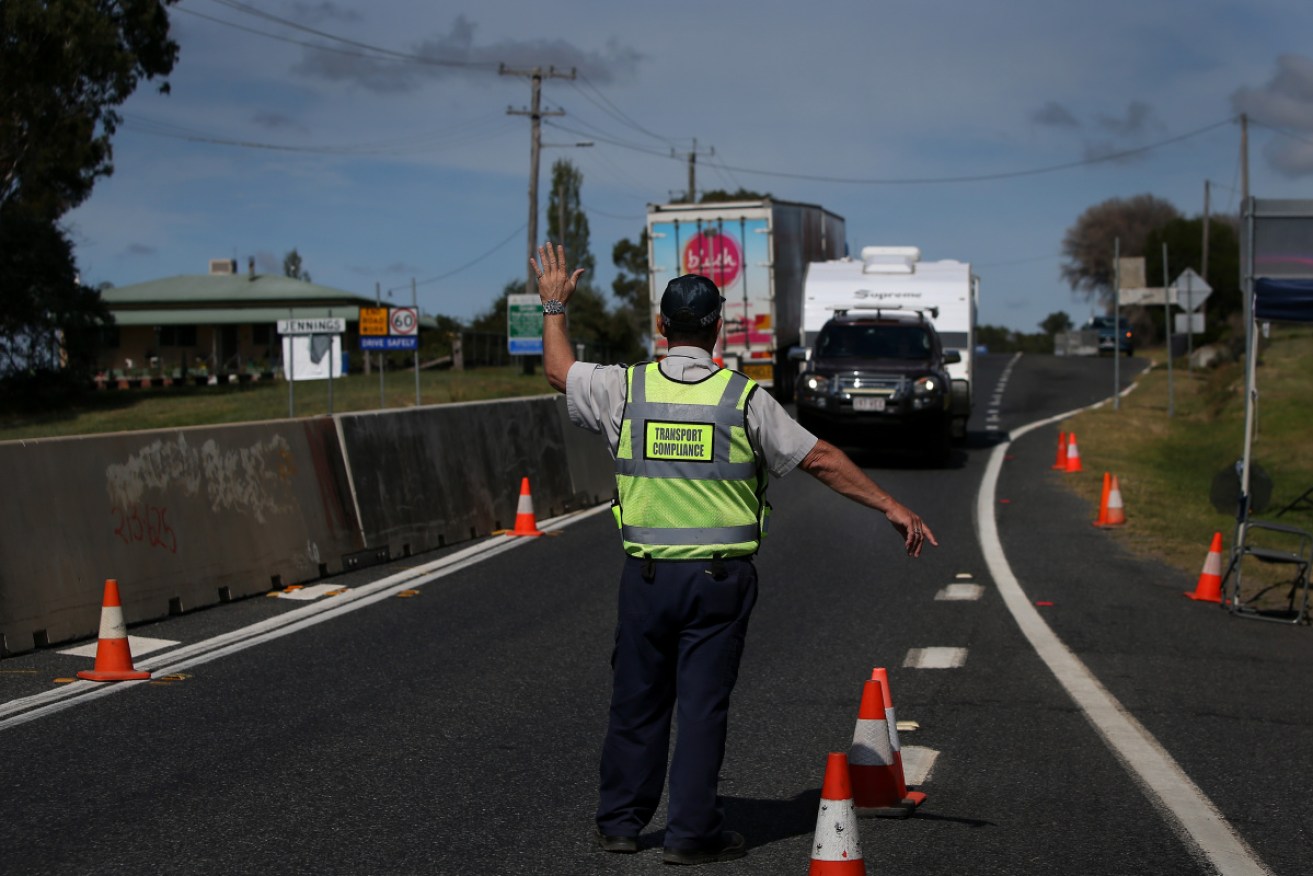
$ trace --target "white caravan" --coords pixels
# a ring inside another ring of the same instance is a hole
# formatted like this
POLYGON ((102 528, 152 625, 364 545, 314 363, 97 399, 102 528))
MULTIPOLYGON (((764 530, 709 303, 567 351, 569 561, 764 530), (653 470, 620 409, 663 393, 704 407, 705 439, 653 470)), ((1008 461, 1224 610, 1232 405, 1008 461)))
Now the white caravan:
POLYGON ((838 311, 873 312, 884 310, 922 311, 931 317, 946 352, 956 350, 961 360, 947 365, 952 382, 953 433, 956 438, 964 437, 971 410, 979 279, 972 274, 970 264, 954 260, 922 261, 919 247, 867 246, 861 250, 860 259, 847 258, 809 263, 804 286, 803 323, 800 341, 809 359, 818 332, 838 311))

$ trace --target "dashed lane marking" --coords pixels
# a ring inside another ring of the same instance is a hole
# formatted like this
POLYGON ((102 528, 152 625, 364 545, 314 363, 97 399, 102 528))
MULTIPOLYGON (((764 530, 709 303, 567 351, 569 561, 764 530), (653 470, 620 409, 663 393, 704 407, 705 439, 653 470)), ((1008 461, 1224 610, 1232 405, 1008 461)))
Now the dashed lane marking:
POLYGON ((936 594, 935 601, 976 601, 980 599, 984 591, 983 585, 966 583, 957 583, 947 585, 936 594))
POLYGON ((956 647, 929 647, 909 650, 902 665, 906 668, 927 669, 943 669, 958 668, 964 664, 967 656, 967 649, 956 647))

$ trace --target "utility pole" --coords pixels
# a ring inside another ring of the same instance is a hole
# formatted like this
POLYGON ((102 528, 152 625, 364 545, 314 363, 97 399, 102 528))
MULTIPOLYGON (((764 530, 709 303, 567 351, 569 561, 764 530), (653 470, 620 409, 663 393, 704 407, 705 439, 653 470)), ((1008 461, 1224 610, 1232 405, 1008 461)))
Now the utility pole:
MULTIPOLYGON (((697 203, 696 194, 696 160, 699 154, 697 147, 697 139, 693 137, 693 146, 691 151, 685 155, 688 165, 688 186, 686 194, 686 203, 697 203)), ((714 147, 710 147, 708 151, 702 154, 708 157, 715 156, 714 147)), ((676 152, 672 148, 672 156, 677 156, 676 152)))
POLYGON ((1242 203, 1249 198, 1249 169, 1248 146, 1248 127, 1247 114, 1242 113, 1240 117, 1241 127, 1241 193, 1242 203))
POLYGON ((1208 278, 1210 227, 1210 181, 1205 180, 1203 218, 1202 242, 1201 273, 1202 278, 1206 282, 1208 278))
MULTIPOLYGON (((531 120, 531 143, 529 187, 528 248, 528 259, 535 258, 538 241, 538 198, 541 143, 541 119, 545 116, 565 116, 564 110, 542 110, 541 105, 541 88, 543 78, 575 79, 576 73, 573 67, 568 74, 549 66, 545 72, 540 66, 529 69, 514 69, 502 64, 499 69, 500 75, 512 75, 529 77, 532 86, 530 108, 517 110, 508 107, 507 114, 529 116, 531 120)), ((532 293, 535 275, 526 265, 527 275, 526 293, 532 293)))
MULTIPOLYGON (((564 116, 564 110, 543 111, 541 107, 541 90, 543 77, 574 80, 576 73, 573 67, 567 75, 549 66, 545 72, 540 66, 527 69, 510 69, 504 63, 499 66, 499 75, 527 76, 531 82, 531 105, 529 109, 516 110, 508 107, 508 115, 528 115, 531 120, 531 145, 529 191, 528 245, 527 252, 525 294, 533 294, 536 276, 531 266, 536 253, 538 230, 538 198, 541 143, 541 120, 543 116, 564 116)), ((525 375, 533 374, 533 358, 526 356, 523 361, 525 375)))

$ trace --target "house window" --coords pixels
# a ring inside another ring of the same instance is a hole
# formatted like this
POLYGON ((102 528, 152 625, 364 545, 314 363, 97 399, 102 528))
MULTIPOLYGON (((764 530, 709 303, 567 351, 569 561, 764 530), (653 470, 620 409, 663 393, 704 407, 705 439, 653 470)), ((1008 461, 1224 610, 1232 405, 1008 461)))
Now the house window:
POLYGON ((273 332, 274 326, 271 324, 252 324, 252 341, 255 346, 269 346, 273 344, 273 332))
POLYGON ((102 346, 107 349, 116 349, 121 345, 120 328, 116 325, 104 326, 100 329, 100 338, 102 346))
POLYGON ((161 347, 195 347, 197 343, 197 328, 193 325, 167 325, 160 328, 159 341, 161 347))

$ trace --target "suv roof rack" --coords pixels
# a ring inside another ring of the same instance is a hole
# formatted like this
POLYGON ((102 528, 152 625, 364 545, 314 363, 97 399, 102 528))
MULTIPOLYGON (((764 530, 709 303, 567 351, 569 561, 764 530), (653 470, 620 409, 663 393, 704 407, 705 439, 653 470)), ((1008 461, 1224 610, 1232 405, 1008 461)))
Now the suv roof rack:
POLYGON ((850 311, 873 311, 878 319, 882 311, 900 311, 907 310, 918 315, 924 321, 926 312, 930 314, 931 320, 939 317, 939 306, 911 309, 899 304, 860 304, 832 305, 825 307, 837 316, 844 316, 850 311))

